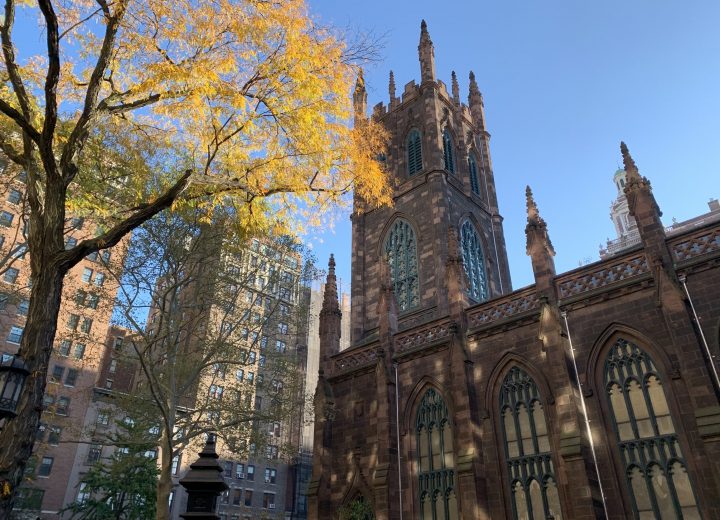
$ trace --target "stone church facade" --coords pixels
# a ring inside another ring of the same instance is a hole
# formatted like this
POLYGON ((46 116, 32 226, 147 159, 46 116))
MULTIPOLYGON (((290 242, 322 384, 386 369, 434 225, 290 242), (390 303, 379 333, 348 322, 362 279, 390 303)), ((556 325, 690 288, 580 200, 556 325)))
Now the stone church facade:
MULTIPOLYGON (((309 518, 332 519, 354 509, 356 518, 397 519, 461 519, 720 518, 720 387, 714 360, 720 349, 720 224, 714 223, 667 238, 648 179, 641 176, 625 145, 620 146, 626 173, 625 196, 641 239, 638 245, 600 261, 560 275, 555 270, 553 245, 528 187, 527 249, 536 284, 512 292, 500 216, 498 212, 481 95, 472 75, 468 105, 462 104, 454 74, 450 94, 435 74, 432 42, 423 21, 419 49, 422 82, 408 84, 398 99, 391 75, 389 106, 377 105, 372 116, 384 124, 392 137, 385 160, 394 180, 394 207, 368 210, 357 199, 353 215, 352 346, 340 352, 340 313, 332 258, 320 318, 320 366, 317 390, 313 474, 309 490, 309 518)), ((366 111, 365 88, 359 79, 354 96, 359 119, 366 111)))

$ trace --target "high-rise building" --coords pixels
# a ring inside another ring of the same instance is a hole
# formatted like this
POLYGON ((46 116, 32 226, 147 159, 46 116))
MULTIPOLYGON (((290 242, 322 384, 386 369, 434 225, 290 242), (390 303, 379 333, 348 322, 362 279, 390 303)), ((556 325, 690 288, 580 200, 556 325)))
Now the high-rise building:
MULTIPOLYGON (((666 233, 649 181, 641 176, 626 146, 621 146, 625 174, 618 177, 624 201, 617 208, 622 232, 636 229, 640 242, 605 259, 566 273, 556 274, 549 232, 528 187, 526 240, 536 283, 512 292, 496 200, 482 100, 475 78, 471 76, 468 105, 462 105, 456 80, 449 91, 435 76, 433 46, 423 21, 419 49, 421 82, 408 84, 398 99, 391 75, 389 107, 377 105, 372 116, 385 125, 391 136, 386 162, 394 183, 394 208, 372 209, 357 199, 353 215, 352 346, 340 351, 341 315, 332 257, 319 321, 320 361, 315 399, 314 461, 308 499, 309 518, 334 518, 351 511, 354 518, 399 519, 720 518, 720 380, 717 372, 720 274, 720 226, 715 219, 698 220, 674 234, 666 233)), ((365 114, 365 85, 359 81, 354 96, 360 118, 365 114)))

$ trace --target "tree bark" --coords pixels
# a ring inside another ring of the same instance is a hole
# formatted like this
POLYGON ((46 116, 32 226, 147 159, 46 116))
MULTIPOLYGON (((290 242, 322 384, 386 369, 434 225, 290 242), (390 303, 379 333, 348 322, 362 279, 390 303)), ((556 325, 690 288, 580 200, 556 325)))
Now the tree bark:
MULTIPOLYGON (((55 336, 63 286, 63 280, 66 270, 51 264, 44 267, 38 275, 33 277, 33 283, 27 320, 19 352, 30 371, 17 408, 17 417, 7 421, 0 436, 0 480, 8 479, 14 492, 21 482, 27 462, 31 455, 43 407, 43 401, 46 384, 46 375, 55 336)), ((9 499, 0 501, 0 519, 8 518, 14 502, 15 492, 9 499)))
POLYGON ((168 508, 170 494, 172 490, 172 461, 173 455, 171 435, 173 434, 163 427, 160 443, 160 469, 157 487, 156 516, 156 520, 169 520, 170 516, 169 506, 168 508))

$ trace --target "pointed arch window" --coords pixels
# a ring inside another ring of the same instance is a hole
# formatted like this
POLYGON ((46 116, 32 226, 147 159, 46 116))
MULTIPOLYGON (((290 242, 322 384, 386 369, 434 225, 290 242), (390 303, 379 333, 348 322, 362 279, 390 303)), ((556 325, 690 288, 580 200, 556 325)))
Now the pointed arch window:
POLYGON ((604 370, 604 381, 620 452, 627 480, 626 484, 631 500, 635 518, 646 519, 701 519, 694 492, 687 473, 686 466, 659 373, 650 355, 637 345, 620 337, 607 354, 604 370))
POLYGON ((390 269, 390 274, 398 309, 402 312, 416 307, 419 303, 419 292, 416 239, 413 229, 409 223, 402 219, 398 219, 393 225, 385 241, 384 249, 390 269))
POLYGON ((441 395, 432 388, 424 394, 417 412, 416 423, 417 459, 419 482, 420 520, 455 520, 459 519, 457 500, 455 493, 455 479, 452 429, 447 406, 441 395))
POLYGON ((468 158, 468 166, 471 188, 472 192, 477 195, 480 195, 480 192, 477 168, 477 163, 474 156, 470 155, 468 158))
POLYGON ((420 131, 416 129, 412 129, 408 135, 407 142, 408 175, 412 176, 422 170, 422 153, 421 136, 420 131))
POLYGON ((448 129, 446 128, 443 132, 443 146, 444 166, 446 170, 452 173, 455 173, 455 165, 453 149, 453 143, 452 138, 448 129))
POLYGON ((562 519, 562 514, 550 447, 547 425, 542 400, 537 386, 532 378, 524 371, 518 367, 513 367, 504 378, 500 395, 500 409, 502 430, 512 498, 513 518, 520 520, 543 520, 547 518, 562 519))
POLYGON ((461 247, 464 267, 468 280, 468 293, 471 298, 478 302, 488 299, 488 290, 487 277, 484 257, 480 240, 478 235, 471 223, 467 221, 461 226, 461 247))

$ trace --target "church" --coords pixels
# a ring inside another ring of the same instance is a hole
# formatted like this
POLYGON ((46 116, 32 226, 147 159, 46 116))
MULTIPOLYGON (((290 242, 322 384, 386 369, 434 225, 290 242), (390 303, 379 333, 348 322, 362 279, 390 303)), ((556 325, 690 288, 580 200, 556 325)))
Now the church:
MULTIPOLYGON (((620 145, 625 174, 622 188, 639 241, 596 262, 562 274, 555 271, 550 233, 528 187, 527 192, 527 251, 536 283, 513 292, 498 207, 482 96, 471 72, 468 102, 463 104, 454 73, 450 88, 436 78, 432 40, 423 21, 419 43, 420 81, 408 83, 398 97, 391 74, 388 105, 378 104, 371 115, 391 134, 385 162, 394 187, 394 207, 368 208, 356 197, 352 219, 351 347, 340 351, 341 320, 333 258, 330 262, 320 319, 320 369, 316 392, 313 471, 308 493, 309 519, 435 520, 516 519, 720 519, 720 382, 716 366, 720 335, 720 224, 715 220, 667 235, 648 179, 642 176, 626 145, 620 145)), ((365 118, 367 97, 361 77, 353 94, 357 118, 365 118)))

